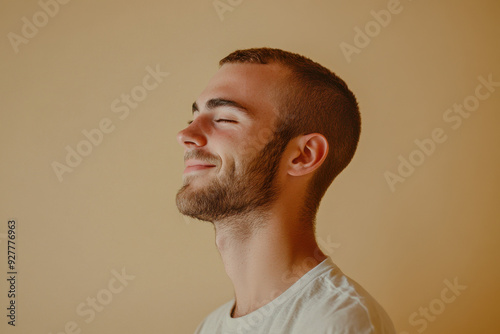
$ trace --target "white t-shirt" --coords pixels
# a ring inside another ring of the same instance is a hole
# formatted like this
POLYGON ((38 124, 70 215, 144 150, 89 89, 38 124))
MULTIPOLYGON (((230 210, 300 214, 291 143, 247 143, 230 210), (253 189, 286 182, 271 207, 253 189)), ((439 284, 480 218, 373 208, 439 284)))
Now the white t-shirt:
POLYGON ((341 272, 329 257, 323 261, 300 278, 289 288, 271 302, 244 316, 236 318, 230 316, 235 300, 233 299, 215 310, 197 327, 196 334, 330 334, 395 334, 392 322, 381 306, 359 285, 341 272))

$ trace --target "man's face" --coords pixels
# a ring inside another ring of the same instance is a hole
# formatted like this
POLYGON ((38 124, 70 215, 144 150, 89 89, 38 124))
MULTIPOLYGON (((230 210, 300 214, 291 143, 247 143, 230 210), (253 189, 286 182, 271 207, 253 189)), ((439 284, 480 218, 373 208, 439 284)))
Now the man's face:
POLYGON ((275 200, 279 192, 279 186, 275 179, 285 144, 273 137, 274 128, 278 113, 278 92, 285 76, 283 68, 277 65, 243 64, 224 64, 193 105, 193 122, 178 134, 178 141, 185 149, 185 162, 186 168, 183 175, 183 186, 177 193, 176 202, 180 212, 191 217, 213 222, 232 216, 244 214, 257 209, 265 209, 275 200))

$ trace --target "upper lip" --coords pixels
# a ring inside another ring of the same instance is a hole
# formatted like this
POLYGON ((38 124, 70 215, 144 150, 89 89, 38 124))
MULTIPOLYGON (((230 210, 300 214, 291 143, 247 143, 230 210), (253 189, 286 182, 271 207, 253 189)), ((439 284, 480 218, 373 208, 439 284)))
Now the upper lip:
POLYGON ((215 167, 215 165, 205 162, 201 160, 193 159, 189 159, 185 161, 185 165, 186 167, 199 166, 215 167))

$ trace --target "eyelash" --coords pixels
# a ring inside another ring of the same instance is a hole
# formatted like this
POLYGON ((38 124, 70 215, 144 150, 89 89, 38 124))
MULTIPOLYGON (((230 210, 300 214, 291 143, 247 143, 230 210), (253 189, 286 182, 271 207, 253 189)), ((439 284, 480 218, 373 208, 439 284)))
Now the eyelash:
POLYGON ((218 119, 216 120, 215 121, 215 122, 219 122, 230 123, 236 123, 236 121, 232 120, 222 119, 218 119))
MULTIPOLYGON (((214 121, 216 122, 231 123, 237 123, 237 122, 233 120, 222 119, 218 119, 214 121)), ((187 124, 189 125, 194 121, 188 121, 187 124)))

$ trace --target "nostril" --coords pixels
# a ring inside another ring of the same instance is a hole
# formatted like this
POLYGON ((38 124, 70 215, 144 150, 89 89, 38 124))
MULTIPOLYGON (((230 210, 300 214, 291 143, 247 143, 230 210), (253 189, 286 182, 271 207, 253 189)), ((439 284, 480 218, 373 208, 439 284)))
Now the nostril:
POLYGON ((193 146, 204 146, 206 143, 206 139, 203 133, 194 128, 188 127, 179 132, 177 135, 177 139, 180 145, 185 147, 190 148, 193 146))

